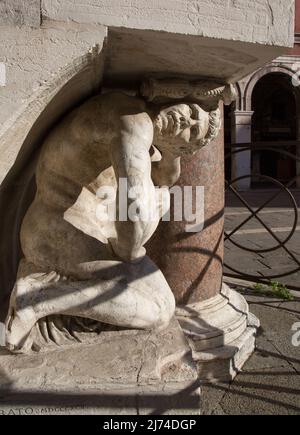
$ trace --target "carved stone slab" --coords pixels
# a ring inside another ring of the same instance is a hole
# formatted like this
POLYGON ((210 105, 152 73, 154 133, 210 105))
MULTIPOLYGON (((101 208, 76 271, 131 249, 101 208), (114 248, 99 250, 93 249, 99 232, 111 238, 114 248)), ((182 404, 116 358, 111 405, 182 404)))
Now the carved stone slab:
POLYGON ((51 352, 32 355, 13 355, 2 349, 0 353, 0 408, 7 412, 11 409, 18 410, 24 403, 35 415, 52 408, 52 413, 67 413, 129 414, 157 412, 166 414, 199 413, 200 406, 199 402, 200 394, 198 377, 196 367, 191 358, 191 350, 177 320, 174 319, 166 330, 159 332, 139 331, 135 330, 104 332, 100 335, 97 343, 87 345, 81 344, 68 347, 51 352))

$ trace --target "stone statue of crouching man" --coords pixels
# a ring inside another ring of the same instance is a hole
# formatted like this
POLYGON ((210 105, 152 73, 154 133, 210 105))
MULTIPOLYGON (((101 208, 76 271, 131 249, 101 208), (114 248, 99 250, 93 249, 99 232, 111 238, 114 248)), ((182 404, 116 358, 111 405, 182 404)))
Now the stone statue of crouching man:
POLYGON ((22 223, 20 238, 24 257, 20 262, 17 280, 11 295, 9 311, 6 322, 6 345, 12 352, 29 352, 33 347, 32 328, 42 319, 52 315, 74 316, 120 327, 142 329, 166 328, 174 314, 175 304, 174 296, 162 273, 145 254, 144 245, 153 234, 161 217, 160 209, 155 220, 131 219, 102 222, 96 217, 94 201, 102 202, 95 194, 101 186, 114 185, 118 188, 119 179, 127 179, 128 189, 134 188, 137 193, 135 198, 126 197, 128 208, 134 200, 141 217, 144 206, 149 209, 160 206, 156 201, 155 186, 173 186, 180 174, 180 156, 196 152, 218 134, 220 126, 220 110, 205 111, 198 104, 177 102, 171 107, 161 107, 147 103, 142 99, 115 92, 93 97, 67 115, 50 133, 42 145, 36 172, 36 195, 22 223))

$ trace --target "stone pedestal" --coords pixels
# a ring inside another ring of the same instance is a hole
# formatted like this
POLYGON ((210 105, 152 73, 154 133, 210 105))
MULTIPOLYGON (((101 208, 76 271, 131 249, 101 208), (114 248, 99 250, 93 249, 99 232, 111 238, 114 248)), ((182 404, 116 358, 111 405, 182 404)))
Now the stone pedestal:
POLYGON ((187 414, 198 415, 200 411, 200 390, 196 366, 191 356, 191 348, 177 321, 174 319, 166 330, 160 333, 140 331, 120 331, 102 332, 94 343, 73 345, 59 349, 57 347, 44 353, 27 355, 13 355, 4 349, 0 351, 0 412, 6 414, 11 410, 15 413, 48 414, 77 414, 122 415, 162 414, 173 415, 187 414))
POLYGON ((248 305, 244 297, 232 290, 224 284, 221 293, 210 299, 183 307, 177 308, 177 317, 181 326, 189 341, 192 351, 193 358, 197 365, 200 380, 205 382, 230 381, 236 376, 255 348, 255 337, 260 324, 257 318, 249 312, 248 305))

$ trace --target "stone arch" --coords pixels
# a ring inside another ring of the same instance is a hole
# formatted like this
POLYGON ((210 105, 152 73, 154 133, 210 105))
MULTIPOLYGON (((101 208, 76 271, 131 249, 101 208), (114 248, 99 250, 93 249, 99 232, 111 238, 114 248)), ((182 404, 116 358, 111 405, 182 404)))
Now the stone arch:
MULTIPOLYGON (((296 106, 295 111, 296 109, 296 134, 294 140, 300 140, 300 116, 299 118, 300 110, 300 85, 296 86, 292 81, 292 79, 299 79, 299 72, 284 64, 272 64, 274 65, 269 65, 257 71, 249 78, 245 88, 243 102, 244 110, 255 110, 253 103, 253 98, 256 87, 260 82, 262 80, 271 76, 281 76, 283 84, 288 92, 293 96, 296 106)), ((300 166, 299 162, 296 162, 296 173, 299 178, 300 170, 300 166)), ((300 147, 299 145, 295 148, 296 156, 300 156, 300 147)), ((300 187, 300 180, 298 177, 297 183, 297 187, 300 187)), ((253 125, 254 118, 252 120, 252 129, 253 125)))
POLYGON ((234 85, 237 96, 235 101, 236 107, 235 109, 239 111, 241 111, 243 108, 243 95, 241 87, 239 82, 235 83, 234 85))
POLYGON ((97 45, 89 52, 73 61, 63 69, 59 70, 53 81, 46 83, 26 101, 16 114, 4 124, 0 130, 0 209, 6 212, 0 214, 0 236, 1 240, 0 253, 0 321, 3 321, 7 311, 8 299, 15 281, 19 261, 22 255, 19 238, 20 227, 26 212, 33 199, 36 190, 34 176, 40 145, 48 132, 62 116, 93 94, 99 92, 103 75, 103 53, 97 45))
MULTIPOLYGON (((243 104, 243 110, 248 111, 252 111, 252 94, 256 84, 257 84, 260 79, 269 74, 276 73, 281 73, 290 76, 291 80, 295 74, 295 71, 286 66, 282 65, 267 65, 267 66, 256 71, 250 78, 245 88, 243 98, 242 96, 243 104)), ((300 101, 300 87, 295 87, 297 98, 300 101)), ((291 85, 292 87, 292 82, 291 85)))
MULTIPOLYGON (((254 89, 261 79, 270 74, 281 74, 290 77, 290 85, 295 97, 296 105, 297 109, 297 113, 300 114, 300 86, 296 87, 292 85, 292 79, 295 75, 296 71, 287 66, 283 64, 277 64, 269 64, 253 73, 252 75, 245 79, 240 82, 236 88, 238 92, 237 105, 237 111, 239 110, 245 115, 249 114, 253 114, 252 99, 254 89), (240 105, 240 109, 238 109, 238 104, 240 105)), ((300 139, 300 120, 297 125, 298 135, 298 139, 300 139)), ((251 159, 249 154, 247 164, 249 168, 251 159)), ((297 164, 297 173, 300 173, 300 164, 297 164)), ((300 154, 300 148, 299 146, 297 153, 300 154)), ((238 171, 234 175, 240 175, 238 171)), ((251 136, 251 126, 250 128, 250 138, 251 136)), ((250 121, 250 126, 252 125, 250 121)), ((249 188, 250 186, 245 187, 249 188)), ((238 154, 236 157, 238 158, 238 154)), ((298 116, 299 121, 299 115, 298 116)))

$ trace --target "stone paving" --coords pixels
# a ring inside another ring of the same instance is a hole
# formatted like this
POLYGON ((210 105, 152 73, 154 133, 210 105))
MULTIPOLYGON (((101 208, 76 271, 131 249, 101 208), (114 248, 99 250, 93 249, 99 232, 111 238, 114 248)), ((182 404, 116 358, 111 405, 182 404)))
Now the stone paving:
MULTIPOLYGON (((298 341, 299 347, 292 345, 292 338, 295 333, 292 329, 295 324, 300 321, 300 293, 296 293, 295 301, 286 302, 275 298, 256 295, 248 289, 244 293, 249 303, 251 312, 261 320, 261 328, 257 341, 257 350, 231 385, 222 384, 205 386, 202 391, 203 399, 202 410, 204 414, 232 415, 281 414, 300 414, 300 338, 298 341)), ((225 263, 244 273, 264 277, 283 274, 295 270, 299 267, 295 261, 283 248, 267 253, 252 253, 239 249, 229 241, 225 242, 225 263)), ((295 218, 299 219, 300 203, 300 191, 294 191, 298 214, 294 211, 291 200, 286 193, 282 193, 263 210, 259 213, 259 217, 271 228, 280 241, 284 241, 288 237, 295 222, 295 218)), ((253 218, 232 237, 235 242, 253 249, 263 249, 275 246, 277 242, 266 230, 257 219, 253 218)), ((231 193, 226 194, 225 229, 227 233, 231 231, 250 215, 249 210, 231 193)), ((253 191, 239 193, 255 210, 276 193, 275 191, 253 191)), ((297 222, 293 237, 285 245, 300 262, 300 223, 297 222)), ((274 278, 290 287, 300 288, 300 270, 282 278, 274 278)), ((225 267, 225 273, 231 272, 225 267)))
MULTIPOLYGON (((295 332, 292 331, 293 326, 300 321, 300 297, 289 303, 276 298, 260 296, 254 294, 248 290, 243 292, 247 299, 251 310, 261 321, 261 327, 257 341, 257 348, 254 354, 248 361, 241 372, 230 385, 226 384, 209 385, 202 387, 202 414, 208 415, 300 415, 300 337, 294 336, 294 344, 298 343, 298 347, 294 346, 292 339, 295 332)), ((297 327, 300 331, 300 322, 297 327)))
MULTIPOLYGON (((226 241, 225 246, 225 263, 230 266, 246 274, 254 275, 258 277, 269 277, 273 275, 278 275, 296 271, 283 278, 275 278, 288 286, 300 288, 300 277, 299 264, 282 248, 266 253, 251 253, 236 247, 231 241, 226 241)), ((300 192, 295 190, 294 194, 298 209, 298 214, 294 211, 291 200, 286 193, 281 194, 264 209, 258 215, 272 230, 280 241, 286 240, 289 236, 295 223, 296 229, 291 239, 285 245, 300 263, 300 222, 295 219, 299 219, 300 203, 300 192)), ((252 218, 249 222, 238 230, 232 237, 233 241, 252 249, 262 250, 278 246, 278 242, 273 238, 256 218, 252 218)), ((226 198, 225 223, 225 229, 228 234, 249 216, 250 212, 240 201, 231 194, 227 194, 226 198)), ((271 191, 262 191, 240 192, 241 196, 255 209, 259 207, 277 192, 271 191)), ((231 273, 230 269, 225 267, 225 273, 231 273)))

